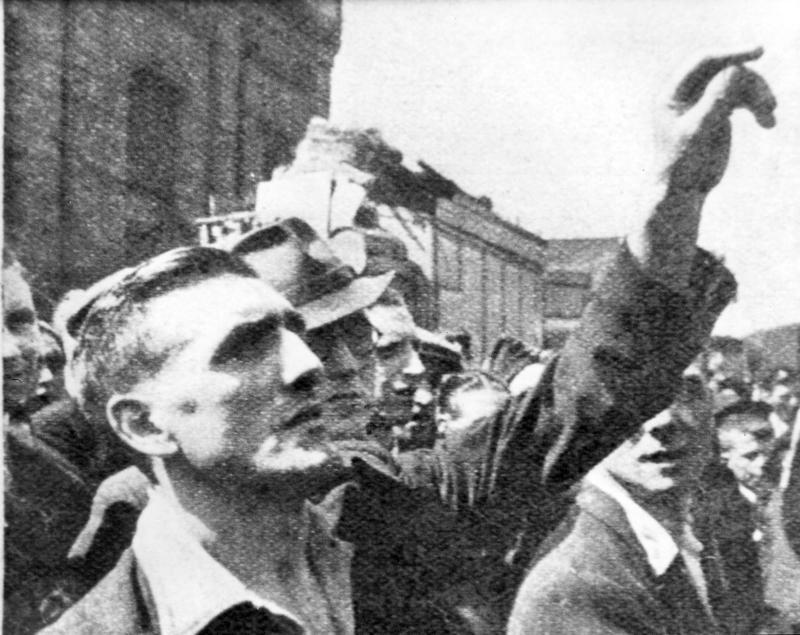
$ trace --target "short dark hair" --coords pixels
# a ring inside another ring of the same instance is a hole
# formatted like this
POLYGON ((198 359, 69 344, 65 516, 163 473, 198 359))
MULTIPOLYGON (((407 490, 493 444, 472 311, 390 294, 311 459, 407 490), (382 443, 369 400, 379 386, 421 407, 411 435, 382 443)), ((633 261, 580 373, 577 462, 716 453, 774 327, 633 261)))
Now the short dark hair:
POLYGON ((773 436, 773 429, 769 419, 773 409, 767 404, 761 401, 738 401, 722 409, 713 416, 717 433, 735 430, 751 435, 758 440, 767 440, 773 436))
POLYGON ((135 267, 117 283, 93 299, 76 331, 76 346, 70 367, 76 380, 78 402, 85 415, 98 426, 105 421, 105 406, 114 392, 125 392, 131 389, 141 380, 161 368, 171 351, 154 351, 148 346, 145 334, 137 333, 135 327, 144 314, 144 307, 150 300, 201 281, 226 274, 257 278, 255 271, 236 255, 216 248, 195 246, 173 249, 147 260, 135 267))

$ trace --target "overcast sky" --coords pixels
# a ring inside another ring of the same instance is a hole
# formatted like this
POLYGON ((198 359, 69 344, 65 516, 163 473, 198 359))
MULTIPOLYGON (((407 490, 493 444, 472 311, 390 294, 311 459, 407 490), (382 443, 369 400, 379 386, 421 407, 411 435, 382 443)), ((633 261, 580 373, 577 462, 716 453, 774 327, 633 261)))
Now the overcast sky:
POLYGON ((343 41, 334 69, 331 120, 344 125, 375 126, 411 160, 423 159, 472 194, 490 196, 498 213, 547 239, 623 235, 636 217, 638 188, 652 155, 652 104, 676 69, 707 51, 728 51, 761 43, 767 51, 754 67, 768 79, 778 99, 777 127, 765 132, 745 111, 734 116, 734 146, 726 178, 708 200, 701 228, 701 245, 723 255, 739 281, 739 299, 721 316, 716 332, 737 335, 800 320, 800 2, 695 0, 344 0, 343 41))

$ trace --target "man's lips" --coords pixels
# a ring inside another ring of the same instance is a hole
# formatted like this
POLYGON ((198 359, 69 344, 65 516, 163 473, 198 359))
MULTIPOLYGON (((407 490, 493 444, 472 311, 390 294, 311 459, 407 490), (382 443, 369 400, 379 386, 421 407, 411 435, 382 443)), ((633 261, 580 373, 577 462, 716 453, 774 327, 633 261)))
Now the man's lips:
POLYGON ((323 411, 328 415, 346 416, 349 414, 355 414, 359 410, 363 411, 369 409, 370 405, 364 395, 354 392, 345 392, 330 395, 322 401, 323 411))
POLYGON ((338 393, 333 395, 329 394, 297 405, 294 409, 288 408, 282 418, 281 430, 286 431, 296 431, 302 428, 309 432, 315 429, 331 438, 359 438, 364 433, 361 418, 369 413, 369 407, 362 395, 355 393, 338 393))
POLYGON ((318 402, 312 402, 301 407, 297 410, 287 419, 283 422, 283 429, 287 430, 296 428, 306 423, 319 420, 322 415, 322 405, 318 402))

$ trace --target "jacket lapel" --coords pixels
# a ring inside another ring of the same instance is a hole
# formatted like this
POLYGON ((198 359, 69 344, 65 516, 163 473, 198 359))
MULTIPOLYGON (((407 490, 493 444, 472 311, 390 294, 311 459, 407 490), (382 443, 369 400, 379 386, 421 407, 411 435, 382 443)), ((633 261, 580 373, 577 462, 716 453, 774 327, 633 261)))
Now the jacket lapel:
MULTIPOLYGON (((583 511, 593 516, 609 528, 624 545, 624 560, 659 609, 653 620, 662 623, 665 633, 673 634, 694 633, 713 634, 719 630, 707 614, 691 580, 681 557, 676 557, 672 564, 662 576, 656 576, 648 561, 646 553, 632 529, 624 511, 617 501, 593 485, 586 484, 576 500, 583 511)), ((712 580, 704 565, 704 573, 711 589, 712 580)))

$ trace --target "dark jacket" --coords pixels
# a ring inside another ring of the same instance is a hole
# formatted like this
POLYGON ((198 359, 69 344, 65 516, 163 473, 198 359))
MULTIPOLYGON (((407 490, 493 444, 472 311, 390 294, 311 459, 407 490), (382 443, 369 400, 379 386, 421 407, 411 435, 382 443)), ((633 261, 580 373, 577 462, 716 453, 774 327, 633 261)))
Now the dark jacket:
POLYGON ((88 590, 95 582, 80 569, 70 566, 66 558, 69 547, 88 516, 91 499, 90 490, 76 469, 56 451, 32 435, 26 421, 9 421, 4 430, 4 508, 5 520, 4 535, 3 632, 11 635, 32 633, 42 627, 88 590))
POLYGON ((754 632, 759 615, 753 615, 751 603, 737 604, 731 602, 723 557, 714 536, 695 530, 704 546, 701 561, 714 620, 705 611, 681 558, 677 557, 663 575, 656 576, 619 503, 595 487, 588 484, 578 497, 578 513, 566 538, 537 564, 527 577, 517 596, 509 627, 510 634, 590 634, 673 635, 754 632))
MULTIPOLYGON (((558 523, 567 507, 561 495, 643 422, 670 404, 684 368, 694 359, 717 317, 736 290, 732 275, 705 252, 698 252, 690 291, 678 295, 642 275, 629 252, 623 248, 592 296, 580 326, 536 388, 519 396, 491 423, 486 446, 466 460, 454 461, 448 455, 423 451, 415 456, 417 469, 395 470, 394 476, 360 463, 354 483, 333 492, 343 510, 337 536, 353 544, 352 585, 356 631, 372 635, 408 633, 501 632, 517 587, 534 547, 558 523)), ((80 609, 87 615, 106 612, 107 605, 90 598, 80 609)))
POLYGON ((555 361, 546 369, 538 386, 515 399, 491 424, 487 443, 469 458, 455 461, 452 455, 423 451, 405 460, 401 488, 365 469, 360 488, 349 488, 339 535, 354 544, 353 593, 357 632, 393 633, 502 632, 518 585, 540 541, 559 524, 569 507, 568 490, 590 469, 644 422, 671 404, 683 370, 694 359, 717 317, 736 289, 732 276, 711 256, 698 250, 689 292, 677 295, 642 274, 624 247, 595 288, 579 327, 555 361))

